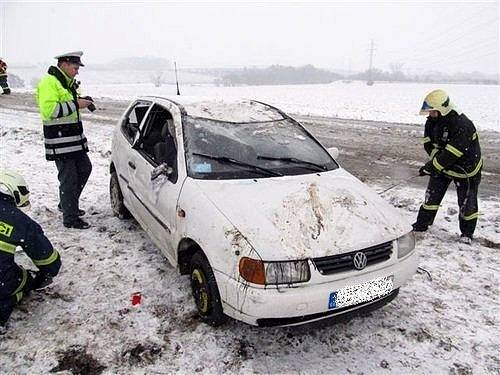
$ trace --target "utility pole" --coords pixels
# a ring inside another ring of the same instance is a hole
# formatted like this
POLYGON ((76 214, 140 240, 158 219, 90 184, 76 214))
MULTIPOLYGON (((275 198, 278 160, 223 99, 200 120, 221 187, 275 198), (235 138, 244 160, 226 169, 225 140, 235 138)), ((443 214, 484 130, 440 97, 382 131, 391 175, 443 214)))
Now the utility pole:
POLYGON ((369 63, 368 78, 367 85, 371 86, 374 82, 373 83, 372 72, 373 57, 374 51, 374 44, 373 40, 371 40, 370 47, 370 56, 369 63))

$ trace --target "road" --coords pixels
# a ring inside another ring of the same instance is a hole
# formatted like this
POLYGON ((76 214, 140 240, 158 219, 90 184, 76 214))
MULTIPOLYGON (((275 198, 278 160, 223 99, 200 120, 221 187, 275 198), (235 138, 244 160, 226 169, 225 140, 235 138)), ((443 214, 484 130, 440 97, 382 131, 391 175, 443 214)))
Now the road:
MULTIPOLYGON (((293 115, 300 122, 327 147, 335 146, 341 151, 338 160, 343 167, 365 182, 377 185, 383 190, 397 184, 406 185, 425 188, 427 181, 426 177, 412 178, 418 174, 418 168, 426 162, 427 156, 423 149, 421 138, 423 134, 423 125, 392 123, 372 121, 293 115)), ((480 131, 480 135, 482 151, 485 162, 479 194, 481 198, 497 197, 500 184, 500 132, 480 131)), ((102 98, 96 100, 97 111, 93 113, 84 113, 83 119, 90 118, 112 125, 116 123, 129 103, 125 101, 102 98)), ((33 112, 38 111, 33 95, 29 93, 15 93, 0 96, 0 107, 33 112)))

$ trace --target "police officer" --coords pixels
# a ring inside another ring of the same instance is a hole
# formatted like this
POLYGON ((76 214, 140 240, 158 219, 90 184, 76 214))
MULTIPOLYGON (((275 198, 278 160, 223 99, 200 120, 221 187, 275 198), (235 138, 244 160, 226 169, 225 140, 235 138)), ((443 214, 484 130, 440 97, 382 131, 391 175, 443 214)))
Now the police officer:
POLYGON ((83 52, 76 51, 54 57, 58 60, 57 66, 51 66, 48 70, 48 74, 42 78, 37 87, 36 96, 43 124, 43 129, 45 141, 46 159, 55 161, 58 172, 60 202, 58 207, 63 213, 63 225, 68 228, 87 229, 90 225, 79 217, 86 213, 79 209, 79 199, 82 191, 90 175, 92 167, 90 160, 87 155, 88 149, 87 140, 84 134, 80 113, 81 108, 95 109, 90 97, 83 98, 78 95, 78 82, 74 79, 82 65, 81 58, 83 52))
POLYGON ((11 93, 11 91, 8 85, 7 78, 8 74, 7 73, 7 65, 0 57, 0 86, 3 90, 3 94, 7 95, 11 93))
POLYGON ((456 187, 459 209, 459 225, 461 233, 460 241, 471 245, 478 217, 478 188, 481 178, 482 160, 478 134, 474 125, 453 103, 446 92, 442 90, 435 90, 426 95, 420 114, 428 115, 425 126, 424 139, 424 147, 431 159, 419 170, 419 175, 430 175, 424 202, 421 206, 416 221, 413 225, 414 231, 425 232, 433 222, 441 202, 449 185, 453 181, 456 187))
POLYGON ((61 264, 60 256, 45 236, 41 227, 18 208, 29 206, 29 190, 24 178, 16 172, 0 171, 0 330, 4 329, 15 305, 30 291, 39 289, 49 284, 54 276, 58 274, 61 264), (21 247, 40 271, 35 272, 26 270, 16 264, 14 260, 15 250, 17 246, 21 247))

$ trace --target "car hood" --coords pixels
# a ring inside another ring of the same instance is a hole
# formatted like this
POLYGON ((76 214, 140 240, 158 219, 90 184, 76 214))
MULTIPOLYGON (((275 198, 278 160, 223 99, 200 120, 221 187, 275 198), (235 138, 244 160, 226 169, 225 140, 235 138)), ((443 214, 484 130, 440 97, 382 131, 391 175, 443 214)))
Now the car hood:
POLYGON ((361 249, 395 239, 410 231, 411 227, 398 211, 383 200, 373 191, 345 170, 338 170, 317 174, 251 180, 197 181, 198 186, 204 194, 231 223, 237 228, 264 260, 301 259, 333 255, 361 249))

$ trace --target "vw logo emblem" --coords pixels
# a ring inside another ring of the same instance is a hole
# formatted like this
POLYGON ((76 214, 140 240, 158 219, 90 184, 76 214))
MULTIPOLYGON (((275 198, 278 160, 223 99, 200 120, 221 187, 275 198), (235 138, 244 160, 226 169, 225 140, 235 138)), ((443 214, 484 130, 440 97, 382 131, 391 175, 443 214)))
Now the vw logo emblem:
POLYGON ((362 252, 357 252, 354 256, 353 261, 354 267, 359 270, 361 270, 365 268, 367 264, 367 259, 366 255, 362 252))

